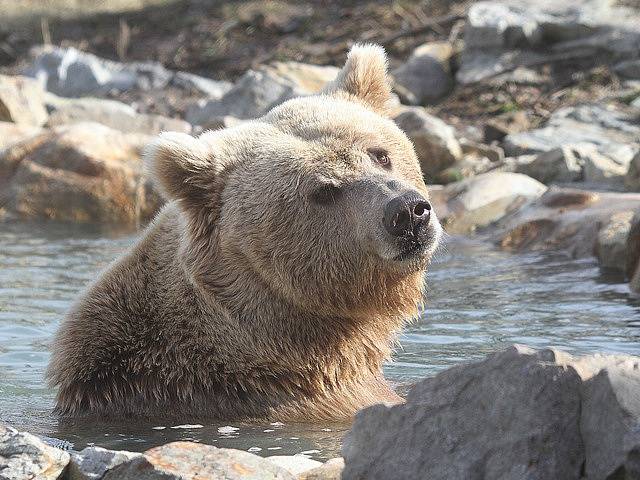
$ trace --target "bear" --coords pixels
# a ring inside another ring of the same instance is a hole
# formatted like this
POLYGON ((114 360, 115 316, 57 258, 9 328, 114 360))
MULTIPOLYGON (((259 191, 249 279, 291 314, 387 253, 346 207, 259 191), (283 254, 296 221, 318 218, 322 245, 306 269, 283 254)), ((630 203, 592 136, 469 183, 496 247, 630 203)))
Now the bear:
POLYGON ((204 132, 196 138, 183 133, 161 133, 145 151, 145 167, 167 201, 131 250, 109 266, 73 305, 56 333, 47 374, 51 387, 57 387, 56 412, 63 417, 170 417, 301 422, 350 419, 359 409, 378 403, 393 404, 403 402, 382 375, 383 363, 390 358, 399 331, 407 320, 415 317, 422 302, 425 273, 442 235, 411 141, 388 116, 394 102, 384 49, 375 45, 355 45, 338 75, 318 94, 288 100, 257 119, 225 129, 204 132))

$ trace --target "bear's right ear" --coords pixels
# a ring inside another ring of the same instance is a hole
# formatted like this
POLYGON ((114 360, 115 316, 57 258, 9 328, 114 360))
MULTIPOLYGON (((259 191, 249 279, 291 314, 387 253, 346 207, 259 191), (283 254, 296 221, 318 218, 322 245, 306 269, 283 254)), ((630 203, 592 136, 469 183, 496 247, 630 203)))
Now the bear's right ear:
POLYGON ((210 145, 187 134, 174 132, 163 132, 145 149, 145 168, 167 200, 179 200, 186 208, 201 208, 205 206, 219 172, 210 145))

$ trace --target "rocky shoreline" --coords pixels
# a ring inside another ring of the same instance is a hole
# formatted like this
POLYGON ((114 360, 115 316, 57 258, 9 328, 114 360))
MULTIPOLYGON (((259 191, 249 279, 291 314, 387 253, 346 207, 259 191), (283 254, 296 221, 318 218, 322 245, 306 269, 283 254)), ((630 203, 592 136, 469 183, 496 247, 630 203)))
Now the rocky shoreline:
POLYGON ((360 411, 342 447, 343 458, 332 459, 322 464, 303 455, 262 457, 243 451, 190 442, 174 442, 139 453, 89 447, 79 452, 62 450, 47 444, 36 436, 0 426, 0 479, 95 480, 192 479, 209 478, 232 479, 329 480, 346 479, 457 479, 482 478, 520 479, 525 478, 577 480, 640 479, 640 358, 620 355, 598 355, 575 357, 555 349, 536 350, 516 345, 479 361, 452 367, 415 385, 409 393, 405 404, 390 407, 378 405, 360 411))

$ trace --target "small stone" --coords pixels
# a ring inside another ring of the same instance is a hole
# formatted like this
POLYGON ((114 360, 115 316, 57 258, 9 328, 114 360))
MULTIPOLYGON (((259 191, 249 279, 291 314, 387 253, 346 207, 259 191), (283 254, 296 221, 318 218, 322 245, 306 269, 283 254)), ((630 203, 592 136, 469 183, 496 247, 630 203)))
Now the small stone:
POLYGON ((451 73, 450 62, 454 52, 451 44, 447 42, 432 42, 420 46, 415 49, 405 64, 393 71, 392 75, 394 79, 394 88, 404 103, 415 105, 433 104, 448 94, 453 87, 453 78, 451 73))
POLYGON ((530 176, 543 183, 547 184, 551 182, 571 182, 581 180, 583 175, 584 154, 592 152, 587 148, 591 145, 587 144, 585 149, 580 146, 567 145, 536 155, 531 162, 519 164, 516 171, 530 176))
POLYGON ((102 478, 107 471, 122 463, 129 461, 142 456, 142 454, 125 451, 114 451, 95 446, 93 447, 88 447, 81 451, 71 453, 71 461, 68 468, 66 480, 98 480, 102 478))
POLYGON ((424 175, 432 178, 440 172, 462 158, 462 149, 455 135, 454 129, 441 120, 429 114, 422 107, 405 107, 393 118, 399 127, 407 134, 413 143, 424 175))
POLYGON ((161 478, 168 480, 196 480, 204 478, 234 480, 294 480, 295 476, 284 469, 261 457, 239 450, 217 448, 212 446, 189 442, 174 442, 148 450, 141 456, 121 464, 107 472, 102 480, 153 480, 161 478))
POLYGON ((623 274, 626 272, 628 262, 627 257, 627 240, 631 228, 631 224, 634 212, 630 211, 616 213, 612 216, 608 224, 603 227, 598 233, 596 248, 596 252, 601 268, 608 270, 613 270, 623 274))
POLYGON ((528 116, 525 111, 517 111, 513 112, 507 112, 491 119, 484 124, 484 141, 487 143, 491 143, 495 141, 502 141, 504 137, 510 134, 518 133, 529 129, 531 124, 528 116))
POLYGON ((10 428, 0 426, 0 480, 57 480, 65 469, 70 459, 69 453, 47 445, 35 436, 28 433, 18 432, 10 428))
POLYGON ((30 78, 19 76, 12 76, 0 75, 0 121, 11 122, 22 125, 33 126, 38 127, 43 125, 46 121, 48 115, 44 103, 44 92, 40 85, 34 80, 30 78))

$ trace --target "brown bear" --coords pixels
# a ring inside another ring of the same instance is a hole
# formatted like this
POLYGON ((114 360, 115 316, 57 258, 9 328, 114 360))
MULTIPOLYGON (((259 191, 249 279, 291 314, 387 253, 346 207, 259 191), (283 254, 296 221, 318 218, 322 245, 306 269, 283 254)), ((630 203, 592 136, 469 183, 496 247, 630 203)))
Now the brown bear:
POLYGON ((390 356, 394 338, 405 320, 416 315, 421 300, 424 274, 442 231, 432 207, 411 142, 392 120, 385 117, 392 96, 383 48, 370 45, 353 47, 340 74, 321 94, 288 100, 261 118, 226 129, 205 132, 198 138, 176 133, 162 133, 146 152, 147 168, 169 201, 130 252, 111 265, 74 305, 57 334, 48 373, 51 385, 58 387, 57 411, 64 415, 209 417, 223 419, 267 419, 297 421, 345 419, 367 405, 402 401, 383 378, 382 365, 390 356))

